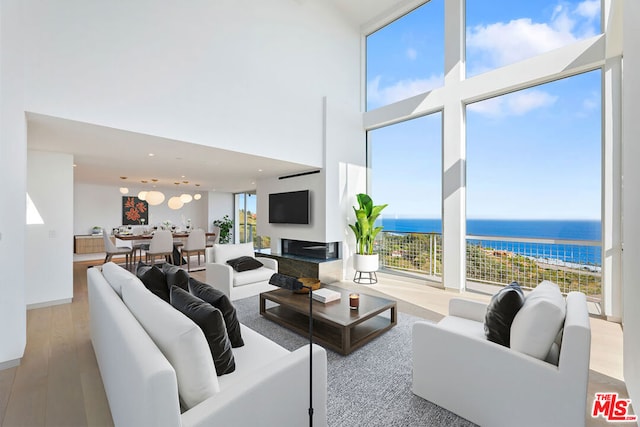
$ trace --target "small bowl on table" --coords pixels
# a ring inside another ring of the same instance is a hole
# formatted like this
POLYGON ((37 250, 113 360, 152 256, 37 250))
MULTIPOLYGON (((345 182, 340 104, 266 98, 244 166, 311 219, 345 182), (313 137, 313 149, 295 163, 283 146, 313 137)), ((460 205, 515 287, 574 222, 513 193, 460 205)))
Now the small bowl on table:
POLYGON ((293 292, 297 293, 304 294, 305 294, 309 292, 309 287, 314 291, 320 289, 321 285, 321 283, 319 279, 313 278, 306 278, 302 277, 304 278, 298 278, 298 281, 302 282, 303 286, 306 286, 299 290, 293 292))

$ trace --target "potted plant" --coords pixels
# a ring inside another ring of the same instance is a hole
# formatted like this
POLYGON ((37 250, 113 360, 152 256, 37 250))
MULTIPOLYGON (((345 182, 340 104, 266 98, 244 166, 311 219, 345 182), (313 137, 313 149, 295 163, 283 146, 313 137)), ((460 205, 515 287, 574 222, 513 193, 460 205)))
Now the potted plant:
POLYGON ((221 219, 213 221, 213 225, 220 228, 220 232, 219 243, 224 244, 229 243, 231 239, 230 230, 233 226, 233 222, 227 214, 221 219))
POLYGON ((388 206, 387 204, 375 206, 370 196, 366 194, 361 193, 357 195, 359 207, 353 207, 356 218, 355 224, 348 224, 355 234, 356 242, 356 253, 354 257, 354 267, 357 272, 376 272, 379 266, 379 259, 378 254, 373 254, 373 248, 375 237, 383 228, 382 226, 375 227, 375 222, 383 209, 388 206))

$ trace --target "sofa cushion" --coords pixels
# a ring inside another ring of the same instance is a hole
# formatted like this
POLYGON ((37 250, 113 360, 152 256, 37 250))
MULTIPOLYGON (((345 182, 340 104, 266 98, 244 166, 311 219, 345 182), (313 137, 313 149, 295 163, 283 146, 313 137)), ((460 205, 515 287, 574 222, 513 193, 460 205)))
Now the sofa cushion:
POLYGON ((177 286, 184 290, 184 291, 189 292, 188 284, 189 280, 189 275, 187 271, 177 266, 167 263, 163 263, 162 270, 166 277, 166 280, 169 293, 172 286, 177 286))
POLYGON ((168 303, 170 300, 169 289, 167 285, 166 277, 160 268, 154 265, 147 265, 143 263, 139 263, 136 272, 137 277, 140 279, 147 289, 160 298, 168 303))
POLYGON ((242 378, 255 378, 256 373, 266 370, 277 360, 289 355, 290 351, 255 331, 241 324, 242 333, 246 343, 244 347, 233 350, 236 363, 236 370, 232 373, 218 378, 221 391, 223 394, 227 387, 237 384, 242 378))
POLYGON ((508 347, 510 346, 510 331, 513 319, 524 303, 524 294, 517 282, 512 282, 511 284, 503 288, 494 295, 488 305, 485 317, 484 328, 487 339, 498 344, 508 347))
POLYGON ((240 324, 237 317, 235 308, 228 297, 221 291, 215 289, 210 285, 201 282, 191 277, 189 283, 189 291, 195 296, 209 303, 221 311, 224 319, 228 336, 233 348, 244 346, 244 342, 242 338, 240 324))
POLYGON ((254 251, 253 242, 247 242, 249 243, 235 244, 214 244, 212 248, 213 258, 213 262, 225 265, 228 260, 244 256, 254 257, 254 251))
POLYGON ((217 375, 219 376, 233 372, 235 368, 234 354, 227 333, 224 319, 220 310, 207 302, 190 294, 179 287, 174 285, 171 289, 171 305, 197 324, 202 329, 208 344, 213 360, 217 375))
POLYGON ((102 267, 102 272, 106 280, 118 295, 122 298, 122 288, 123 284, 129 282, 137 283, 140 281, 128 271, 123 268, 112 262, 107 262, 102 267))
POLYGON ((510 340, 511 348, 541 360, 544 360, 550 351, 553 343, 563 325, 566 312, 566 304, 557 284, 548 281, 543 281, 531 292, 525 298, 524 304, 515 317, 512 324, 510 340))
POLYGON ((240 256, 242 257, 235 258, 227 261, 226 263, 232 267, 236 272, 240 272, 257 269, 263 266, 261 262, 257 260, 253 257, 247 256, 240 256))
POLYGON ((265 267, 261 267, 257 269, 241 272, 234 272, 233 277, 233 286, 241 286, 258 282, 264 281, 268 281, 273 274, 274 274, 274 270, 269 269, 265 267))
POLYGON ((218 392, 219 387, 212 356, 203 332, 198 325, 177 310, 159 299, 142 285, 135 286, 129 284, 123 287, 123 301, 167 359, 176 372, 179 394, 183 405, 187 410, 218 392))

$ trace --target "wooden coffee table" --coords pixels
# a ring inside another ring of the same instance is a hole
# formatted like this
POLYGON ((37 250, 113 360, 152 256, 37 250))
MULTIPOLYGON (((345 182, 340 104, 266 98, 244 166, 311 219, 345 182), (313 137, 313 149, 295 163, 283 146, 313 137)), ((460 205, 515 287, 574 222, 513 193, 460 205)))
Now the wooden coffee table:
MULTIPOLYGON (((325 287, 341 293, 341 299, 324 304, 314 300, 312 305, 313 329, 314 341, 341 354, 346 355, 357 349, 397 324, 396 301, 368 295, 360 294, 360 305, 358 310, 351 310, 349 306, 349 291, 334 287, 322 285, 325 287), (382 315, 387 310, 391 311, 388 316, 382 315)), ((308 336, 309 316, 309 294, 299 294, 283 289, 260 293, 260 314, 267 318, 304 336, 308 336), (266 301, 270 301, 277 304, 266 309, 266 301)))

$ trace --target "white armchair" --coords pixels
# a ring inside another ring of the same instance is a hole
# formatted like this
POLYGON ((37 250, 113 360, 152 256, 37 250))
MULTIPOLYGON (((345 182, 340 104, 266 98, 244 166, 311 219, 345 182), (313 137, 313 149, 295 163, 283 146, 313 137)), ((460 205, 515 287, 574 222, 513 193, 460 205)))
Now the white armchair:
POLYGON ((268 283, 271 276, 278 271, 278 265, 276 260, 264 257, 255 257, 253 242, 238 244, 215 244, 211 247, 206 249, 206 282, 216 289, 225 293, 232 301, 259 294, 277 288, 268 283), (244 256, 255 258, 264 265, 252 270, 237 272, 226 261, 244 256))
MULTIPOLYGON (((484 335, 484 316, 486 312, 486 303, 452 298, 449 308, 449 315, 436 324, 421 321, 414 323, 412 344, 413 362, 413 393, 480 425, 496 427, 505 426, 584 426, 585 422, 590 353, 590 326, 585 296, 581 293, 573 292, 566 297, 566 313, 558 366, 487 340, 484 335)), ((512 344, 514 339, 512 327, 512 344)))

